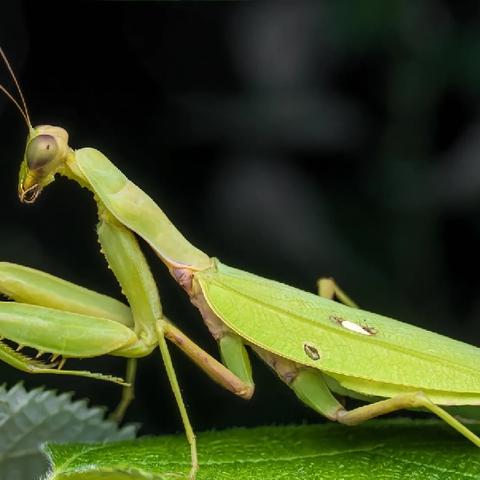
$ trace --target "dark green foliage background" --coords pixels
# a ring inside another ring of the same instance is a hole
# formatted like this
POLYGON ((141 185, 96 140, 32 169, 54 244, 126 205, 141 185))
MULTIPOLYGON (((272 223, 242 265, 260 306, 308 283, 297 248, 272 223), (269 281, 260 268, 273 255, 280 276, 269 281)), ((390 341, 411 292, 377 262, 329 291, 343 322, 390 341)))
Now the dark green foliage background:
MULTIPOLYGON (((480 281, 477 273, 480 199, 479 127, 480 53, 479 9, 462 3, 442 1, 416 2, 370 0, 359 2, 210 2, 206 3, 4 2, 0 19, 0 42, 10 57, 28 99, 34 124, 60 124, 70 131, 72 147, 92 146, 100 149, 156 200, 191 241, 226 263, 312 291, 319 275, 332 275, 364 307, 476 344, 480 344, 480 281)), ((95 207, 87 192, 60 178, 33 207, 21 206, 16 199, 16 180, 26 132, 13 107, 0 96, 0 259, 27 264, 119 297, 117 286, 99 253, 94 231, 95 207)), ((253 360, 258 392, 249 404, 224 392, 175 351, 175 360, 194 426, 201 429, 321 420, 304 406, 259 361, 253 360)), ((141 362, 135 403, 127 420, 143 422, 142 434, 178 431, 180 423, 158 354, 141 362)), ((212 353, 216 348, 199 317, 157 259, 145 248, 159 285, 166 313, 212 353)), ((120 392, 116 386, 77 378, 29 377, 0 365, 0 378, 12 384, 23 377, 29 387, 42 384, 76 392, 96 404, 115 405, 120 392)), ((109 358, 81 362, 82 367, 122 373, 123 360, 109 358)), ((0 82, 10 81, 2 68, 0 82)))

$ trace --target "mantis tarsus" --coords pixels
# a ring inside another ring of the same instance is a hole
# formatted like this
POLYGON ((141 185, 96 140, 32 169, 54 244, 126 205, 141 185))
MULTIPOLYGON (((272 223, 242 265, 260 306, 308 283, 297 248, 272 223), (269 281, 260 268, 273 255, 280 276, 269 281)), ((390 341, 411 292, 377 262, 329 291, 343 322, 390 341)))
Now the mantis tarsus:
POLYGON ((102 250, 128 301, 130 308, 112 299, 40 272, 13 264, 0 264, 0 290, 16 301, 0 303, 0 335, 4 338, 55 356, 48 365, 24 356, 0 341, 0 358, 14 367, 34 373, 68 374, 110 380, 124 385, 123 397, 115 416, 120 419, 132 398, 136 359, 149 354, 159 346, 191 447, 192 465, 190 476, 194 478, 198 467, 195 439, 181 395, 165 339, 172 341, 211 377, 227 389, 245 398, 251 398, 254 387, 246 345, 264 360, 303 402, 329 419, 352 425, 400 409, 418 408, 430 410, 479 447, 480 438, 440 406, 480 405, 480 349, 380 315, 360 310, 331 279, 321 279, 318 284, 318 296, 225 265, 193 246, 184 238, 150 197, 121 173, 103 154, 93 148, 71 149, 68 143, 68 134, 63 128, 45 125, 33 128, 18 84, 2 51, 3 57, 17 86, 21 103, 2 87, 21 112, 29 128, 24 159, 21 164, 18 189, 20 201, 32 204, 58 173, 75 181, 92 192, 98 208, 99 221, 97 230, 102 250), (200 312, 207 327, 218 342, 222 364, 210 356, 163 316, 156 286, 134 234, 144 239, 154 250, 200 312), (61 369, 66 358, 104 355, 111 354, 128 358, 126 381, 90 372, 61 369), (366 405, 348 412, 338 399, 343 395, 367 401, 366 405))

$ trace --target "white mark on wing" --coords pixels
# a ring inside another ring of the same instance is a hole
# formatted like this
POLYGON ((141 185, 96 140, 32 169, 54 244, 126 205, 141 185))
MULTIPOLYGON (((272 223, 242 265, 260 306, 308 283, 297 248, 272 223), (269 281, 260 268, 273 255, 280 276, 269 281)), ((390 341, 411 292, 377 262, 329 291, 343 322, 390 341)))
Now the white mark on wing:
POLYGON ((340 317, 331 315, 330 319, 334 321, 344 328, 353 332, 368 336, 375 335, 377 332, 377 329, 366 326, 362 326, 356 323, 343 319, 340 317))

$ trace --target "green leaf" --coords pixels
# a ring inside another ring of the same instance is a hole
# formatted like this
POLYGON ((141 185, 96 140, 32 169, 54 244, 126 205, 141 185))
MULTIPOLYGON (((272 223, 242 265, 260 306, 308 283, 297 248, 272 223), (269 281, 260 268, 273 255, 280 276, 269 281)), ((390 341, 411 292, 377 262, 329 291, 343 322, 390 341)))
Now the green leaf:
MULTIPOLYGON (((334 424, 254 428, 202 433, 198 437, 200 468, 197 480, 280 480, 308 479, 359 480, 375 479, 390 480, 411 479, 415 480, 480 479, 480 450, 441 422, 433 420, 417 420, 396 419, 371 421, 355 428, 334 424)), ((185 437, 178 435, 99 445, 48 445, 47 450, 53 466, 47 480, 96 480, 171 479, 173 474, 183 473, 183 479, 189 469, 189 451, 185 437)))
POLYGON ((27 392, 21 383, 8 390, 5 386, 0 386, 0 478, 11 480, 36 480, 48 470, 48 463, 40 447, 45 442, 96 442, 110 440, 127 440, 135 437, 136 427, 131 425, 121 429, 113 422, 104 420, 105 408, 88 408, 86 400, 72 401, 72 393, 57 394, 55 391, 38 388, 27 392))

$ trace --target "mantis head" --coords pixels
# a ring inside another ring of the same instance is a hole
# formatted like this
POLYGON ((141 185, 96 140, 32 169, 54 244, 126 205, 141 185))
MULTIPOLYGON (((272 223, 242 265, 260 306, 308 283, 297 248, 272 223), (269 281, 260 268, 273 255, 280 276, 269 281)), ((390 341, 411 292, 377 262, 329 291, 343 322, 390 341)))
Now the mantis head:
POLYGON ((20 201, 26 203, 33 203, 46 185, 52 182, 56 173, 60 171, 66 162, 70 149, 68 145, 68 133, 63 128, 54 126, 44 125, 33 128, 30 119, 26 102, 18 81, 4 52, 0 46, 0 58, 7 68, 14 83, 19 96, 19 101, 0 83, 0 90, 16 107, 25 121, 28 131, 27 143, 23 161, 20 168, 18 190, 20 201))
POLYGON ((28 136, 24 158, 21 164, 19 175, 18 194, 21 202, 30 204, 34 203, 44 187, 53 182, 55 174, 59 172, 63 167, 70 151, 68 144, 68 135, 67 131, 60 127, 47 125, 43 125, 35 128, 31 128, 28 136))

